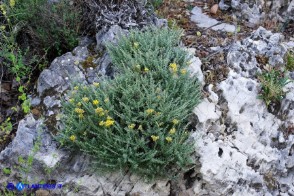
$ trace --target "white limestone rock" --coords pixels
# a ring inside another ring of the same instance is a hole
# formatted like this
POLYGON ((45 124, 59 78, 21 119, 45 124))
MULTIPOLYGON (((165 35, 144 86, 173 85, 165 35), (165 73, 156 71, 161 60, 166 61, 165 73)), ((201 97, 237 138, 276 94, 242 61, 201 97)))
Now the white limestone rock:
POLYGON ((202 62, 201 61, 198 57, 193 56, 190 61, 191 64, 189 65, 188 70, 190 72, 191 76, 196 76, 201 84, 203 85, 205 84, 204 77, 204 76, 201 69, 202 62))
POLYGON ((236 42, 230 49, 227 56, 227 64, 232 68, 238 73, 245 77, 253 77, 257 73, 261 72, 259 62, 258 64, 257 58, 268 58, 268 64, 272 66, 277 66, 283 64, 284 62, 283 58, 288 48, 282 43, 283 39, 283 35, 278 33, 272 33, 268 31, 262 27, 259 27, 256 31, 252 33, 252 35, 240 42, 240 41, 236 42))
POLYGON ((200 123, 203 123, 209 120, 215 121, 216 120, 221 117, 221 112, 217 109, 215 104, 210 102, 205 98, 193 111, 196 115, 197 116, 200 123))
POLYGON ((235 26, 230 24, 224 23, 219 24, 218 25, 219 21, 215 20, 204 14, 202 12, 201 8, 195 6, 191 12, 192 13, 191 17, 191 21, 195 22, 197 25, 198 26, 202 28, 205 28, 212 27, 210 28, 216 31, 219 30, 227 32, 235 32, 236 28, 235 26))
MULTIPOLYGON (((195 113, 200 121, 196 127, 198 132, 193 134, 194 138, 198 138, 196 148, 201 166, 199 173, 203 177, 194 187, 193 192, 197 195, 276 195, 278 194, 289 195, 293 194, 294 186, 292 182, 294 178, 293 165, 294 151, 292 146, 294 143, 294 136, 284 137, 281 129, 282 121, 268 111, 264 102, 257 98, 259 90, 259 85, 255 80, 243 77, 235 72, 231 70, 227 79, 219 84, 218 88, 222 91, 219 103, 221 108, 228 108, 222 111, 221 118, 210 120, 213 114, 206 118, 205 115, 210 114, 211 110, 207 98, 202 102, 207 104, 206 110, 195 113), (283 187, 282 191, 277 187, 283 187)), ((288 119, 293 119, 293 113, 288 112, 288 119)), ((291 93, 286 95, 293 99, 291 93)))

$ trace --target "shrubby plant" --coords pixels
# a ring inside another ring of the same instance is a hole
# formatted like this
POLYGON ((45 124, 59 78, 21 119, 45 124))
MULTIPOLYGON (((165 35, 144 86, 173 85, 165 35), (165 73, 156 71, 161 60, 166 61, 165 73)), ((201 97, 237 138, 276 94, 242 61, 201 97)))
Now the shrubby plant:
POLYGON ((26 94, 26 87, 29 86, 31 78, 36 71, 41 70, 48 61, 66 51, 71 50, 76 46, 79 30, 79 22, 80 12, 77 6, 71 4, 69 0, 61 0, 57 3, 51 3, 47 0, 2 0, 0 4, 0 56, 2 64, 6 66, 2 69, 4 78, 15 78, 15 81, 18 82, 19 90, 19 98, 24 113, 28 113, 30 110, 30 104, 26 94))
POLYGON ((81 150, 93 156, 95 160, 95 166, 103 171, 129 170, 148 178, 163 177, 169 177, 186 168, 191 164, 190 156, 194 149, 194 144, 187 140, 189 133, 187 129, 188 123, 188 117, 192 110, 199 101, 200 97, 199 83, 195 77, 191 77, 186 68, 187 64, 187 53, 176 47, 179 40, 179 32, 153 28, 144 32, 133 31, 129 37, 124 37, 119 42, 117 48, 109 45, 108 49, 115 64, 120 69, 120 73, 112 80, 106 80, 89 86, 85 85, 76 85, 69 94, 68 100, 63 100, 63 121, 66 129, 60 131, 57 138, 63 145, 81 150), (141 66, 136 66, 135 59, 139 62, 141 66), (150 40, 150 45, 146 43, 145 39, 150 40), (124 50, 120 55, 117 50, 124 50), (129 62, 125 61, 127 55, 129 62), (172 36, 162 37, 168 34, 172 36), (143 55, 148 51, 148 55, 143 55))
MULTIPOLYGON (((72 50, 78 43, 77 38, 78 38, 80 23, 80 10, 68 0, 61 0, 57 3, 51 3, 47 0, 19 0, 14 2, 14 6, 9 8, 7 15, 13 26, 19 28, 19 34, 17 34, 16 41, 20 43, 21 47, 25 48, 28 47, 37 54, 60 55, 66 51, 72 50)), ((10 4, 11 0, 5 4, 10 4)))

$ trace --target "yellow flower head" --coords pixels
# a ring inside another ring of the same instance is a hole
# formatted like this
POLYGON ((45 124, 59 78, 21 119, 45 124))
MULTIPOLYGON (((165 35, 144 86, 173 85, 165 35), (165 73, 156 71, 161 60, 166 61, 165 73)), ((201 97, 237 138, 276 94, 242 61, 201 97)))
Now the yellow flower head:
POLYGON ((75 85, 74 90, 78 90, 79 88, 80 87, 76 86, 75 85))
POLYGON ((6 9, 6 8, 4 4, 1 4, 0 7, 1 10, 3 15, 6 16, 6 12, 7 14, 6 9))
POLYGON ((177 64, 175 63, 171 63, 169 66, 172 72, 175 73, 177 72, 178 68, 177 69, 177 64))
POLYGON ((78 102, 77 105, 79 107, 83 106, 82 105, 81 102, 78 102))
POLYGON ((84 97, 81 99, 85 102, 88 102, 89 100, 89 98, 88 97, 84 97))
POLYGON ((187 72, 187 70, 185 69, 181 69, 180 73, 181 71, 181 74, 185 75, 187 72))
POLYGON ((95 109, 95 113, 99 114, 103 112, 105 110, 103 108, 99 107, 95 109))
POLYGON ((171 130, 170 128, 169 134, 174 134, 176 131, 175 127, 174 129, 173 127, 171 130))
POLYGON ((129 130, 130 129, 133 129, 135 126, 135 124, 132 124, 128 125, 129 130))
POLYGON ((138 130, 143 131, 143 129, 142 125, 139 125, 138 130))
POLYGON ((112 117, 108 116, 107 115, 107 120, 113 120, 112 117))
POLYGON ((97 100, 93 100, 93 105, 98 105, 99 103, 99 101, 97 100))
POLYGON ((72 141, 75 141, 76 140, 76 136, 74 135, 72 135, 68 138, 72 141))
POLYGON ((144 69, 145 72, 148 72, 149 70, 146 66, 144 69))
POLYGON ((180 122, 176 119, 173 119, 172 122, 174 125, 178 124, 180 122))
POLYGON ((134 66, 135 71, 136 71, 140 72, 141 70, 141 66, 138 64, 134 66))
POLYGON ((151 135, 151 139, 155 142, 159 139, 159 136, 151 135))
POLYGON ((80 118, 84 118, 84 115, 83 114, 79 114, 78 117, 80 118))
POLYGON ((165 138, 167 142, 171 142, 172 140, 172 138, 171 137, 167 137, 165 138))
POLYGON ((134 48, 138 48, 139 47, 139 43, 138 42, 134 42, 133 44, 134 48))
POLYGON ((100 121, 99 124, 100 126, 104 126, 105 122, 104 121, 100 121))
POLYGON ((105 101, 103 102, 108 103, 109 101, 109 99, 107 98, 103 100, 105 101))
POLYGON ((75 108, 75 112, 79 114, 83 114, 85 111, 83 109, 79 108, 75 108))
POLYGON ((100 86, 100 83, 98 83, 94 82, 93 85, 93 86, 98 87, 100 86))
POLYGON ((107 119, 105 123, 105 127, 109 127, 113 125, 115 121, 111 119, 112 120, 108 119, 107 119))
POLYGON ((165 123, 162 122, 161 121, 158 125, 158 127, 160 127, 165 123))
POLYGON ((3 25, 1 27, 0 25, 0 30, 5 30, 6 27, 3 25))
POLYGON ((74 102, 74 99, 69 99, 69 102, 72 103, 74 102))
POLYGON ((154 109, 147 109, 146 112, 148 115, 153 113, 154 111, 154 109))
POLYGON ((10 7, 14 7, 15 5, 15 0, 10 0, 9 3, 10 7))
POLYGON ((105 115, 105 112, 100 112, 99 115, 100 117, 105 115))

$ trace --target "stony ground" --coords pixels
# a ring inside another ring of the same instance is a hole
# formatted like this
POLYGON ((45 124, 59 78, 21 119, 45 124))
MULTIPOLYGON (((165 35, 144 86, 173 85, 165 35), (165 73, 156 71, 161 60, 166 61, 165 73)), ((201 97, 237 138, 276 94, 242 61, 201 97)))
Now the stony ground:
MULTIPOLYGON (((28 172, 13 172, 9 174, 0 174, 0 183, 17 180, 24 175, 29 179, 39 178, 64 184, 66 188, 62 190, 38 193, 42 195, 196 195, 294 195, 294 93, 294 84, 290 83, 285 87, 286 95, 280 104, 267 107, 262 100, 257 98, 261 90, 256 74, 265 69, 267 64, 274 66, 283 66, 285 53, 294 47, 294 32, 293 13, 294 1, 289 1, 288 5, 277 4, 274 0, 270 6, 262 1, 255 5, 250 0, 247 6, 241 0, 221 1, 215 14, 211 8, 215 5, 216 1, 165 1, 157 10, 158 15, 166 19, 169 26, 175 25, 184 29, 183 44, 194 56, 190 70, 197 74, 203 85, 203 101, 195 108, 193 117, 194 131, 190 139, 195 139, 195 166, 188 171, 177 181, 164 180, 151 183, 142 182, 138 177, 128 173, 102 176, 92 174, 88 169, 90 158, 84 155, 78 155, 58 148, 58 144, 53 140, 51 134, 58 127, 60 100, 73 78, 88 84, 97 79, 96 72, 100 75, 111 75, 111 63, 107 54, 93 56, 93 47, 103 47, 104 41, 112 40, 118 32, 123 30, 118 26, 112 26, 108 31, 96 34, 96 42, 85 38, 75 50, 57 58, 38 76, 36 92, 32 93, 32 112, 13 126, 17 131, 11 144, 6 143, 0 155, 0 168, 9 168, 19 164, 19 157, 29 157, 40 133, 42 146, 34 154, 36 160, 28 172), (93 57, 90 67, 82 63, 89 61, 89 57, 93 57)), ((15 100, 7 98, 7 104, 15 104, 15 100)), ((290 71, 289 78, 294 75, 290 71)), ((12 91, 9 96, 14 97, 12 91)), ((17 122, 21 117, 16 117, 17 122)), ((164 24, 163 20, 158 24, 164 24)))

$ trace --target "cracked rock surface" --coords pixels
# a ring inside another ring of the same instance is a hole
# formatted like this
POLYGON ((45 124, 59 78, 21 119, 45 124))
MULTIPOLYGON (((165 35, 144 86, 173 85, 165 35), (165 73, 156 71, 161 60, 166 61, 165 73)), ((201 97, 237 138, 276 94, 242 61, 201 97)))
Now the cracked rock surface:
MULTIPOLYGON (((229 48, 225 57, 229 71, 227 77, 213 85, 206 83, 201 60, 194 56, 191 60, 189 71, 197 76, 203 87, 205 95, 202 101, 194 110, 191 119, 193 123, 193 130, 190 139, 195 141, 195 167, 183 174, 183 178, 177 181, 163 180, 147 182, 135 175, 128 173, 120 173, 102 174, 93 172, 90 166, 92 159, 84 154, 78 154, 67 149, 60 149, 58 144, 54 139, 54 130, 63 126, 59 123, 60 103, 61 99, 66 98, 66 91, 76 82, 87 84, 113 77, 115 70, 107 53, 93 54, 92 47, 102 51, 107 41, 115 41, 116 35, 129 33, 122 26, 131 24, 127 19, 120 25, 109 25, 110 29, 104 29, 96 34, 96 44, 93 40, 85 39, 72 51, 57 58, 52 62, 50 67, 42 72, 37 83, 37 95, 31 97, 32 106, 39 109, 44 118, 40 118, 33 112, 20 122, 15 138, 0 154, 0 169, 18 166, 29 169, 29 172, 24 170, 17 172, 13 168, 11 174, 0 173, 0 185, 9 182, 17 183, 23 176, 35 183, 45 180, 63 184, 64 189, 51 191, 50 195, 84 195, 88 196, 101 195, 135 195, 157 196, 178 195, 209 195, 213 196, 228 195, 246 196, 251 195, 280 195, 285 196, 294 195, 294 83, 289 83, 285 88, 286 95, 275 112, 270 112, 263 101, 257 98, 261 87, 255 75, 260 73, 264 65, 277 66, 284 64, 284 54, 294 45, 289 42, 284 44, 282 34, 270 32, 261 26, 250 36, 229 46, 225 43, 217 48, 229 48), (35 155, 33 165, 29 167, 21 159, 27 160, 31 155, 35 155), (39 143, 39 149, 34 152, 34 146, 39 143)), ((250 8, 247 19, 261 19, 258 4, 252 7, 249 0, 248 8, 242 0, 221 1, 220 8, 225 9, 232 7, 237 10, 245 6, 244 12, 250 8), (257 13, 256 17, 249 14, 257 13)), ((229 33, 235 31, 232 26, 228 26, 229 33)), ((195 54, 195 49, 188 49, 190 54, 195 54)), ((291 5, 287 9, 291 11, 291 5)), ((286 73, 291 77, 291 73, 286 73)))
POLYGON ((253 57, 257 54, 267 55, 271 59, 281 59, 286 50, 283 45, 279 34, 274 34, 262 28, 260 28, 249 37, 243 41, 243 45, 237 44, 240 48, 238 49, 234 48, 229 52, 227 57, 228 63, 232 65, 229 73, 227 79, 219 83, 216 87, 216 92, 209 92, 208 98, 203 100, 194 110, 198 123, 196 127, 197 132, 193 134, 197 142, 196 149, 199 155, 199 160, 201 167, 198 172, 202 178, 194 184, 192 188, 194 195, 294 195, 294 177, 293 162, 294 158, 293 154, 294 138, 293 132, 289 133, 289 130, 293 130, 292 123, 294 122, 293 107, 293 83, 289 83, 285 88, 286 96, 283 100, 279 111, 275 114, 270 113, 264 102, 257 98, 260 88, 260 84, 258 83, 254 74, 250 74, 247 69, 251 69, 253 64, 258 70, 258 63, 252 60, 249 56, 253 57), (243 53, 237 58, 233 57, 238 53, 243 53), (269 51, 276 50, 275 54, 269 51))

